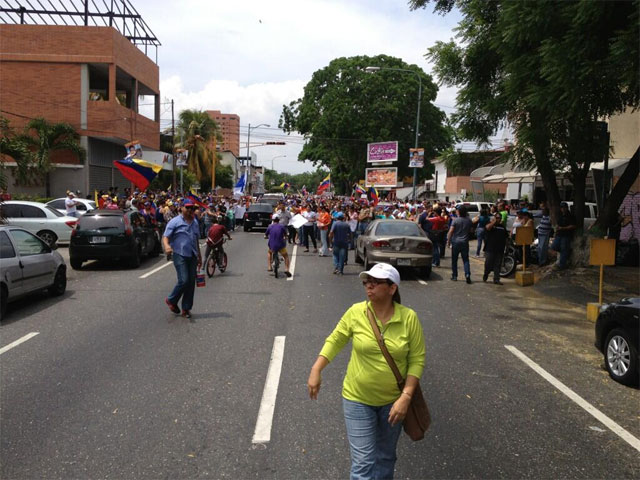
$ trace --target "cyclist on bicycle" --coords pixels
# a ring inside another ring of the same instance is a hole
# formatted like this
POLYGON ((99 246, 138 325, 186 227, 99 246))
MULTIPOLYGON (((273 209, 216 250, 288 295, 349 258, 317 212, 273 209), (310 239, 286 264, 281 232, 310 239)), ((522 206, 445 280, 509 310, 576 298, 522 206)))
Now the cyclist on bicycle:
POLYGON ((214 215, 211 220, 213 225, 208 230, 206 242, 207 244, 204 258, 207 259, 210 253, 213 248, 220 248, 220 255, 224 254, 223 253, 223 236, 226 235, 230 241, 232 238, 229 233, 226 227, 219 223, 219 217, 214 215))
POLYGON ((286 247, 287 243, 287 228, 279 223, 280 218, 276 213, 272 217, 272 223, 267 229, 265 233, 265 238, 268 238, 268 271, 272 271, 272 254, 280 254, 283 256, 285 263, 285 273, 287 277, 291 277, 292 275, 289 271, 290 263, 286 247))

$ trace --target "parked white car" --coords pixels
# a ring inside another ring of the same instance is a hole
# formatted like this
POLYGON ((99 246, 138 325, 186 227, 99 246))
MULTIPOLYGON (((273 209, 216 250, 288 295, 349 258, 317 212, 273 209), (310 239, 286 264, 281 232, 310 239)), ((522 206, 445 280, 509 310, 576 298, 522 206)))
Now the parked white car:
MULTIPOLYGON (((95 201, 87 199, 77 198, 73 198, 77 203, 76 208, 79 215, 81 215, 89 211, 93 210, 97 208, 95 201)), ((55 199, 46 203, 46 205, 56 209, 61 213, 66 215, 66 210, 65 203, 66 197, 55 199)))
POLYGON ((49 246, 53 246, 57 242, 69 244, 71 233, 76 224, 78 219, 74 217, 69 217, 62 214, 57 210, 42 203, 26 201, 7 201, 2 204, 2 216, 5 218, 8 225, 19 226, 43 239, 49 246))
POLYGON ((8 303, 18 298, 33 292, 45 289, 53 296, 59 296, 65 293, 67 283, 66 270, 66 265, 61 255, 50 247, 41 239, 22 228, 9 226, 0 226, 0 319, 4 318, 8 303))

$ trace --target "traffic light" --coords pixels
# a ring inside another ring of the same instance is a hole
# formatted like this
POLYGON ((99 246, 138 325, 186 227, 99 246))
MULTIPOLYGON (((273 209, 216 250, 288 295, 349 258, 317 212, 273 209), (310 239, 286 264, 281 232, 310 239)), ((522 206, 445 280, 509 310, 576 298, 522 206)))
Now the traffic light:
POLYGON ((267 145, 286 145, 286 142, 278 141, 268 141, 264 144, 267 145))

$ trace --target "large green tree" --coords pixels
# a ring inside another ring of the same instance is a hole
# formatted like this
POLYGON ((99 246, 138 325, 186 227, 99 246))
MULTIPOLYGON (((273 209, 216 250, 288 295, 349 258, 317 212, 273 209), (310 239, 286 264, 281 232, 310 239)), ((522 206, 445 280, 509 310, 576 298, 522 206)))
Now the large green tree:
MULTIPOLYGON (((306 142, 300 155, 299 160, 310 160, 317 166, 325 166, 331 171, 332 181, 340 193, 349 193, 354 182, 363 178, 366 165, 367 143, 398 140, 400 157, 398 163, 400 177, 411 174, 408 167, 409 149, 414 146, 420 77, 422 85, 420 113, 419 147, 425 148, 425 158, 432 158, 453 143, 452 130, 448 127, 445 114, 434 105, 438 89, 430 76, 414 65, 408 65, 400 59, 384 55, 374 57, 362 56, 335 59, 327 66, 315 72, 305 87, 303 97, 284 107, 278 126, 288 132, 298 131, 306 137, 306 142), (364 70, 369 66, 380 67, 379 71, 371 74, 364 70), (407 72, 384 69, 401 69, 407 72)), ((421 172, 421 178, 428 174, 426 169, 421 172)))
POLYGON ((193 172, 200 183, 202 187, 211 185, 211 170, 214 160, 218 162, 215 153, 211 147, 211 142, 215 136, 218 141, 221 141, 221 134, 216 123, 205 111, 199 110, 188 109, 180 112, 179 119, 176 129, 177 141, 176 147, 188 150, 188 171, 193 172))
POLYGON ((57 151, 67 151, 84 162, 86 151, 79 143, 79 136, 73 126, 64 122, 52 123, 43 118, 36 118, 29 121, 25 127, 24 134, 18 137, 18 141, 25 144, 31 153, 29 168, 38 176, 45 186, 45 196, 50 198, 50 173, 53 168, 51 161, 52 154, 57 151))
POLYGON ((515 131, 517 145, 512 154, 515 161, 525 167, 535 166, 540 173, 550 205, 556 215, 560 199, 556 179, 556 170, 566 170, 573 185, 577 219, 583 217, 586 178, 591 162, 601 161, 608 148, 598 120, 623 111, 628 106, 637 107, 640 93, 638 82, 639 60, 639 1, 543 0, 524 2, 513 0, 497 0, 489 2, 482 0, 416 0, 409 2, 413 9, 433 3, 436 11, 446 13, 455 7, 463 14, 457 29, 458 42, 437 42, 426 56, 433 60, 436 74, 441 82, 459 89, 457 100, 458 111, 453 118, 462 137, 483 142, 507 119, 515 131))
MULTIPOLYGON (((14 175, 15 180, 18 184, 27 185, 31 183, 35 171, 32 167, 32 154, 26 143, 10 124, 10 120, 0 115, 0 154, 11 158, 16 163, 16 167, 14 175)), ((7 178, 3 164, 0 170, 0 188, 7 189, 7 178)))

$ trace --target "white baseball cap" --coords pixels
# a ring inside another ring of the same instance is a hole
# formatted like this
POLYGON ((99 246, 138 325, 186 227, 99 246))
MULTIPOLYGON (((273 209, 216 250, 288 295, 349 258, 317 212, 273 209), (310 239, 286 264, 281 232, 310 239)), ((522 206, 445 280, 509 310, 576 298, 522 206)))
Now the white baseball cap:
POLYGON ((378 279, 385 279, 389 280, 398 286, 399 286, 400 282, 400 275, 396 268, 389 264, 385 263, 378 263, 373 266, 369 271, 360 272, 359 276, 361 279, 365 279, 368 276, 378 279))

